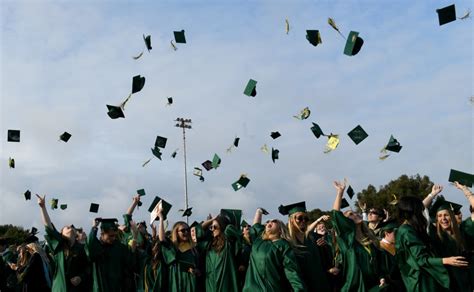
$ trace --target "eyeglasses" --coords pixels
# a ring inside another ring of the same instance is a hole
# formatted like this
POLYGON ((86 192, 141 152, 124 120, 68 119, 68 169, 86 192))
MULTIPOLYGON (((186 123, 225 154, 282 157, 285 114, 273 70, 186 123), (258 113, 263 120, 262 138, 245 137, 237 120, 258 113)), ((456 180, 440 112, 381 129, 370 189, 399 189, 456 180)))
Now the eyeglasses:
POLYGON ((184 229, 179 229, 178 232, 184 233, 188 233, 189 232, 189 228, 182 228, 184 229))
POLYGON ((212 225, 208 228, 212 231, 215 230, 219 230, 219 226, 217 225, 212 225))
POLYGON ((301 222, 308 222, 309 220, 309 218, 305 216, 297 216, 299 217, 295 217, 296 221, 301 222))
POLYGON ((370 210, 368 214, 373 214, 379 216, 381 215, 376 211, 374 210, 370 210))
POLYGON ((279 221, 275 219, 272 220, 268 220, 266 223, 266 224, 271 223, 276 223, 279 221))

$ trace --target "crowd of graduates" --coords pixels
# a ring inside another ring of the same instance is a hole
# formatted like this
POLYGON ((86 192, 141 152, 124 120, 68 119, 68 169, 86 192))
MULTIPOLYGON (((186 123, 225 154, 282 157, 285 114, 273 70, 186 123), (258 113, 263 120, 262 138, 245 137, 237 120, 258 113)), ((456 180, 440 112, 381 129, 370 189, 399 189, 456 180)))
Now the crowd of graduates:
POLYGON ((45 232, 45 241, 40 241, 33 233, 21 246, 8 245, 8 238, 0 238, 1 265, 0 291, 98 291, 102 292, 131 291, 350 291, 473 291, 474 277, 473 257, 474 245, 474 196, 468 187, 455 182, 455 186, 466 196, 471 216, 462 221, 461 205, 445 200, 441 195, 443 186, 435 185, 423 201, 415 196, 403 196, 397 200, 397 214, 391 215, 379 208, 368 208, 363 202, 359 202, 361 213, 352 210, 340 211, 346 185, 345 181, 334 181, 336 193, 332 211, 310 223, 304 202, 279 207, 279 213, 288 216, 288 223, 277 219, 262 220, 269 213, 263 208, 257 208, 251 225, 241 220, 241 210, 223 210, 216 216, 210 216, 204 221, 190 225, 182 221, 177 222, 167 231, 167 211, 160 200, 157 209, 157 222, 150 225, 144 222, 137 223, 132 220, 132 215, 141 198, 135 196, 120 226, 115 219, 95 219, 88 234, 71 224, 57 229, 50 220, 45 204, 45 197, 37 195, 45 232))

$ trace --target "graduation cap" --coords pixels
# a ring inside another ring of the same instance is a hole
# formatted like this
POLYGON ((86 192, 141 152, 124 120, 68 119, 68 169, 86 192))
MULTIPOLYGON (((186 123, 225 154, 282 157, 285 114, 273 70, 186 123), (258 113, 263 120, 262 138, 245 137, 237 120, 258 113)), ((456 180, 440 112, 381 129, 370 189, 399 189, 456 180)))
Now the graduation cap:
POLYGON ((402 147, 398 141, 391 135, 391 136, 388 143, 387 144, 384 148, 384 150, 388 150, 389 151, 399 153, 402 148, 402 147))
POLYGON ((169 105, 173 104, 173 97, 168 97, 167 100, 168 103, 167 104, 169 105))
POLYGON ((286 18, 285 21, 285 28, 286 34, 289 34, 290 28, 289 20, 286 18))
POLYGON ((268 215, 269 213, 267 210, 262 207, 257 208, 261 210, 263 215, 268 215))
POLYGON ((257 81, 250 79, 247 84, 245 89, 244 92, 245 95, 255 97, 257 93, 256 91, 256 87, 257 81))
POLYGON ((165 148, 167 142, 167 138, 159 136, 157 136, 155 142, 155 149, 156 147, 165 148))
POLYGON ((456 20, 456 15, 455 6, 453 3, 452 5, 444 7, 445 8, 437 9, 436 11, 438 14, 439 24, 440 26, 451 22, 456 20))
POLYGON ((240 139, 241 138, 237 137, 234 139, 233 145, 236 147, 238 147, 240 139))
POLYGON ((193 175, 200 177, 202 176, 202 169, 197 167, 195 167, 193 173, 193 175))
POLYGON ((59 139, 65 142, 69 142, 68 141, 71 137, 73 135, 69 134, 71 133, 65 132, 64 133, 60 135, 59 139))
POLYGON ((183 30, 179 31, 174 31, 174 36, 176 44, 177 43, 186 43, 185 35, 185 31, 183 30))
POLYGON ((341 202, 341 204, 340 208, 342 209, 350 206, 348 202, 344 197, 341 202))
POLYGON ((133 77, 132 82, 132 94, 136 93, 142 90, 145 84, 145 77, 139 76, 141 75, 137 75, 133 77))
POLYGON ((7 133, 7 141, 10 142, 20 142, 20 130, 8 130, 7 133))
POLYGON ((351 199, 352 199, 355 193, 354 192, 353 188, 349 185, 346 191, 346 192, 350 198, 351 199))
POLYGON ((242 211, 237 209, 221 209, 220 212, 220 216, 225 219, 226 222, 227 220, 227 223, 232 225, 236 227, 237 228, 239 228, 241 223, 242 211))
POLYGON ((178 155, 177 154, 178 149, 176 149, 171 155, 172 158, 174 158, 178 155))
POLYGON ((61 204, 60 207, 61 210, 63 210, 67 209, 67 204, 61 204))
POLYGON ((15 162, 14 158, 9 157, 9 161, 8 164, 10 168, 15 168, 15 162))
POLYGON ((31 200, 31 194, 30 190, 27 190, 24 194, 25 200, 31 200))
POLYGON ((108 110, 108 115, 111 119, 124 118, 125 118, 124 113, 122 107, 118 106, 108 105, 106 105, 108 110))
POLYGON ((275 139, 281 136, 281 135, 278 131, 276 132, 271 132, 271 135, 270 136, 274 139, 275 139))
POLYGON ((273 163, 274 163, 276 162, 274 161, 279 159, 279 150, 277 149, 272 148, 272 152, 271 155, 273 163))
POLYGON ((337 26, 337 25, 334 20, 335 19, 329 18, 328 19, 328 24, 335 30, 339 33, 339 35, 345 39, 345 38, 342 34, 337 26))
POLYGON ((260 148, 262 152, 267 153, 269 152, 268 147, 265 143, 261 148, 260 148))
POLYGON ((209 160, 207 160, 201 164, 206 170, 207 171, 208 171, 213 168, 212 166, 212 162, 209 160))
POLYGON ((98 218, 98 220, 101 224, 100 225, 101 230, 106 231, 112 230, 116 230, 118 229, 117 225, 118 221, 116 218, 98 218))
POLYGON ((183 215, 181 216, 185 217, 188 217, 192 215, 192 207, 190 207, 183 211, 183 215))
POLYGON ((152 50, 151 41, 151 35, 146 36, 144 35, 143 34, 143 39, 145 43, 146 47, 148 51, 152 50))
POLYGON ((233 188, 235 192, 236 191, 240 190, 241 188, 245 188, 249 183, 250 181, 251 180, 244 175, 241 175, 239 179, 235 182, 232 185, 233 188))
MULTIPOLYGON (((155 208, 161 200, 161 208, 163 216, 164 221, 165 220, 167 219, 167 215, 169 212, 172 206, 172 205, 167 202, 159 197, 157 196, 156 195, 152 203, 148 209, 148 212, 152 213, 153 212, 158 210, 154 210, 155 208)), ((156 216, 155 219, 157 218, 156 216)))
POLYGON ((140 189, 136 191, 139 196, 142 197, 140 196, 145 196, 146 194, 145 190, 144 189, 140 189))
POLYGON ((151 148, 151 151, 154 156, 161 160, 161 156, 162 154, 160 148, 156 147, 155 148, 151 148))
POLYGON ((357 54, 360 50, 364 42, 362 38, 358 37, 359 33, 354 31, 351 31, 348 36, 344 50, 344 54, 349 56, 353 56, 357 54))
POLYGON ((328 136, 328 140, 325 148, 324 153, 328 153, 336 149, 339 144, 340 140, 338 135, 336 135, 332 134, 328 136))
POLYGON ((398 229, 399 225, 397 221, 395 220, 390 220, 383 222, 379 223, 377 227, 382 231, 394 230, 398 229))
POLYGON ((60 200, 56 199, 52 198, 54 199, 51 199, 50 203, 51 207, 52 210, 53 208, 53 210, 58 208, 58 201, 60 200))
POLYGON ((298 115, 292 116, 300 120, 304 120, 308 118, 309 117, 311 112, 309 108, 310 107, 304 107, 306 108, 302 109, 298 115))
POLYGON ((433 221, 436 221, 436 215, 439 211, 446 210, 450 210, 454 213, 455 213, 459 212, 462 207, 462 205, 453 202, 447 201, 443 196, 439 196, 436 200, 431 206, 429 210, 430 217, 431 217, 433 221))
POLYGON ((452 169, 451 168, 448 181, 450 182, 454 182, 456 181, 461 184, 468 187, 472 187, 474 180, 474 175, 472 174, 467 173, 452 169))
POLYGON ((314 123, 312 123, 314 125, 311 128, 312 133, 314 134, 316 138, 319 138, 321 136, 325 136, 325 135, 318 124, 314 123))
POLYGON ((240 225, 242 228, 247 227, 245 226, 249 226, 251 225, 244 220, 243 219, 240 225))
POLYGON ((355 144, 357 145, 361 142, 368 137, 368 135, 363 128, 359 125, 356 127, 348 133, 348 135, 355 144))
POLYGON ((90 206, 89 212, 94 213, 98 213, 99 208, 99 204, 93 203, 91 203, 90 206))
POLYGON ((309 42, 311 44, 316 47, 317 45, 322 43, 321 36, 319 30, 307 30, 306 33, 306 38, 309 42))
POLYGON ((189 226, 192 228, 200 224, 199 222, 195 221, 189 226))
POLYGON ((220 166, 221 162, 221 158, 216 154, 215 153, 211 164, 212 166, 212 168, 216 169, 220 166))
POLYGON ((283 215, 291 215, 298 212, 306 212, 306 205, 305 201, 301 201, 303 202, 300 202, 284 206, 285 205, 280 205, 278 208, 279 213, 283 215))

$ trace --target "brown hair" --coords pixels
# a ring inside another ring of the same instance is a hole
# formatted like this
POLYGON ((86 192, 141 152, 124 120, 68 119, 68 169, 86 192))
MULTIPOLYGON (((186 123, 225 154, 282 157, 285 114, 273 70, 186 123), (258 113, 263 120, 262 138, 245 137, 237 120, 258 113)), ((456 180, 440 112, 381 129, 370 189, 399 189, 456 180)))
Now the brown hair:
POLYGON ((219 225, 220 231, 221 231, 219 235, 213 238, 212 242, 210 247, 218 253, 220 253, 223 249, 225 245, 226 241, 225 234, 225 229, 227 226, 226 222, 224 218, 218 215, 214 221, 213 219, 213 223, 215 221, 219 225))
POLYGON ((453 211, 449 209, 444 210, 447 211, 450 217, 450 227, 452 234, 450 234, 442 229, 441 225, 436 217, 436 226, 437 234, 438 238, 442 241, 444 241, 443 233, 446 233, 447 235, 452 237, 456 242, 457 247, 462 250, 466 249, 464 247, 464 242, 461 235, 459 228, 454 215, 453 211))

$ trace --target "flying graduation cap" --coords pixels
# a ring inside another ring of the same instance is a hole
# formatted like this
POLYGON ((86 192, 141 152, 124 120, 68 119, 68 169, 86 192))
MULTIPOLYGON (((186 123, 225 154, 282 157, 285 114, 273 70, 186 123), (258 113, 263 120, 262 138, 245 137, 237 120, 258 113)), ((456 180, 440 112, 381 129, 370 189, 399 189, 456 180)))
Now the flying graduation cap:
POLYGON ((52 210, 53 208, 53 210, 58 208, 58 202, 59 200, 54 198, 52 200, 51 198, 50 204, 52 210))
POLYGON ((450 5, 440 9, 437 9, 436 11, 438 15, 439 25, 441 26, 448 23, 452 22, 456 20, 456 15, 455 4, 451 4, 453 5, 450 5))
POLYGON ((359 32, 354 31, 350 31, 349 36, 348 34, 347 40, 341 32, 333 18, 328 18, 328 24, 335 30, 345 39, 346 39, 346 43, 344 49, 344 54, 349 56, 353 56, 359 53, 360 50, 364 43, 363 39, 359 37, 359 32))
POLYGON ((231 152, 232 148, 235 147, 237 148, 239 144, 240 139, 239 137, 235 137, 234 140, 233 145, 231 145, 228 149, 227 147, 227 152, 231 152))
POLYGON ((213 168, 212 166, 212 162, 209 160, 207 160, 201 164, 206 170, 207 171, 211 170, 213 168))
POLYGON ((328 153, 336 149, 340 142, 339 135, 331 134, 328 136, 328 140, 325 147, 324 153, 328 153))
POLYGON ((203 182, 204 182, 205 179, 204 178, 202 174, 202 169, 197 167, 195 167, 193 172, 193 176, 194 175, 198 177, 199 177, 200 181, 203 182))
POLYGON ((151 35, 147 35, 146 37, 143 33, 143 39, 145 43, 146 49, 147 47, 147 49, 149 53, 151 49, 152 51, 151 39, 151 35))
POLYGON ((157 196, 156 195, 152 203, 148 209, 148 212, 152 213, 152 216, 156 216, 153 221, 158 217, 158 212, 160 208, 162 211, 164 221, 165 220, 167 219, 167 216, 172 206, 172 205, 167 202, 159 197, 157 196))
POLYGON ((192 207, 188 208, 185 210, 181 210, 183 209, 179 210, 183 212, 182 216, 184 217, 188 217, 192 215, 192 207))
POLYGON ((311 112, 309 108, 310 107, 305 107, 305 108, 301 110, 299 114, 292 116, 295 118, 301 120, 305 120, 305 119, 309 118, 311 112))
POLYGON ((73 135, 69 134, 71 133, 65 132, 64 133, 60 135, 59 139, 62 141, 66 142, 67 143, 71 137, 73 135))
POLYGON ((319 30, 307 30, 306 33, 306 38, 309 42, 311 44, 316 47, 317 45, 322 43, 321 36, 319 30))
POLYGON ((277 161, 279 158, 279 152, 281 152, 277 149, 272 148, 272 149, 271 157, 273 162, 274 164, 276 159, 277 161))
POLYGON ((314 134, 316 138, 318 138, 322 136, 326 136, 323 132, 319 125, 313 122, 313 126, 311 128, 312 133, 314 134))
POLYGON ((250 180, 246 175, 242 174, 238 180, 232 184, 232 188, 236 191, 241 190, 239 189, 244 188, 249 184, 250 180))
MULTIPOLYGON (((160 148, 165 148, 167 142, 167 138, 161 136, 157 136, 155 142, 153 149, 152 147, 151 150, 152 154, 157 158, 160 160, 162 160, 161 155, 162 157, 162 153, 160 148)), ((143 167, 148 164, 151 160, 153 158, 150 158, 142 164, 142 168, 143 167)))
POLYGON ((472 186, 474 182, 474 175, 472 174, 467 173, 452 169, 451 168, 448 181, 450 182, 454 182, 456 181, 461 184, 468 187, 472 187, 472 186))
POLYGON ((98 213, 99 208, 99 204, 93 203, 90 204, 89 212, 94 213, 98 213))
POLYGON ((348 195, 350 199, 352 199, 355 193, 352 187, 349 185, 346 191, 346 192, 348 195))
POLYGON ((277 131, 275 132, 271 132, 270 136, 274 139, 276 139, 282 135, 277 131))
POLYGON ((31 200, 31 194, 30 190, 27 190, 24 194, 25 200, 31 200))
POLYGON ((142 90, 144 86, 145 82, 145 77, 139 76, 141 75, 137 75, 133 77, 132 82, 132 90, 130 94, 127 97, 119 106, 107 105, 106 105, 108 110, 108 114, 111 119, 124 118, 125 118, 124 113, 124 109, 126 104, 130 99, 132 95, 133 94, 138 92, 142 90))
POLYGON ((290 30, 290 26, 288 18, 286 18, 285 21, 285 30, 287 35, 288 35, 290 30))
POLYGON ((174 31, 174 36, 176 44, 177 43, 186 43, 185 32, 186 31, 183 30, 179 31, 174 31))
POLYGON ((387 154, 387 150, 388 151, 399 153, 402 148, 402 147, 398 141, 391 134, 391 136, 388 143, 387 144, 381 151, 382 155, 378 158, 383 160, 389 156, 389 154, 387 154))
POLYGON ((7 141, 10 142, 20 142, 20 130, 8 130, 7 133, 7 141))
POLYGON ((256 91, 256 87, 257 81, 250 79, 247 84, 245 88, 244 93, 245 95, 255 97, 257 93, 256 91))
POLYGON ((61 204, 60 207, 61 210, 63 210, 67 209, 67 204, 61 204))
POLYGON ((9 157, 9 161, 8 162, 9 168, 15 168, 15 162, 14 158, 9 157))
POLYGON ((212 168, 217 169, 220 165, 222 160, 221 159, 217 154, 214 154, 214 156, 211 164, 212 166, 212 168))
POLYGON ((363 128, 359 125, 356 127, 348 133, 348 135, 355 144, 357 145, 361 142, 368 137, 368 135, 363 128))

